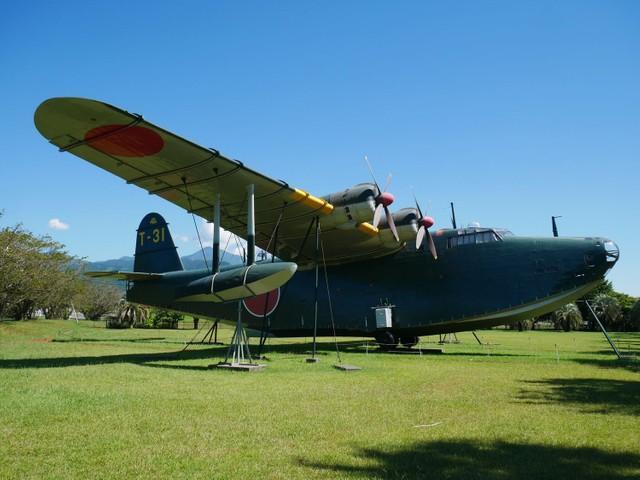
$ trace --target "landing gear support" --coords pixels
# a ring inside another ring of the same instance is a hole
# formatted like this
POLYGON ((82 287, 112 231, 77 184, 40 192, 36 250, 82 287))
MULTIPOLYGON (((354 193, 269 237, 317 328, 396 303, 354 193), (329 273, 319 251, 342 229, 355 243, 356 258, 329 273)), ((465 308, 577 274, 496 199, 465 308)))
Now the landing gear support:
POLYGON ((406 336, 400 338, 400 343, 407 348, 411 348, 418 344, 419 342, 419 337, 417 336, 406 336))
POLYGON ((399 341, 399 337, 395 335, 390 331, 380 332, 380 333, 376 334, 375 338, 381 350, 390 350, 395 349, 398 345, 399 341))

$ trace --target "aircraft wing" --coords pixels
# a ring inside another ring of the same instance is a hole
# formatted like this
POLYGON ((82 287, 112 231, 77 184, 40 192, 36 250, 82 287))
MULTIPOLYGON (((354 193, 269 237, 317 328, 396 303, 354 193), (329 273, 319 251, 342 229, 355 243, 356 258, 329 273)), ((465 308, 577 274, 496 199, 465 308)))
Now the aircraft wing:
MULTIPOLYGON (((52 98, 42 103, 35 112, 35 124, 40 133, 63 152, 70 152, 117 176, 132 184, 173 203, 209 221, 213 221, 213 208, 217 192, 221 194, 221 226, 246 239, 247 195, 246 187, 252 183, 255 187, 256 245, 287 261, 294 261, 300 264, 311 263, 315 257, 315 244, 310 226, 315 216, 324 217, 332 214, 334 206, 325 199, 319 198, 279 180, 272 179, 245 166, 242 162, 226 157, 214 149, 202 147, 148 122, 140 116, 99 101, 79 98, 52 98), (272 239, 275 226, 281 216, 276 245, 272 239)), ((366 222, 352 228, 323 228, 322 238, 327 262, 334 264, 345 263, 359 257, 382 256, 398 250, 402 246, 376 241, 377 230, 366 222)))

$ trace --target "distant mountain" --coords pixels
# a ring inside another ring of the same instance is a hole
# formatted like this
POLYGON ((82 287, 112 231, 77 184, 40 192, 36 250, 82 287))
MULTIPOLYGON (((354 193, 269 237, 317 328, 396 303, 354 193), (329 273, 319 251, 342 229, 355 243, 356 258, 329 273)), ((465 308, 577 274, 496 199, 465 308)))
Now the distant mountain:
MULTIPOLYGON (((92 262, 87 262, 85 270, 90 271, 133 271, 134 257, 130 256, 125 256, 115 259, 92 262)), ((181 258, 185 270, 205 269, 205 263, 202 252, 199 250, 189 255, 183 256, 181 258)), ((242 258, 236 255, 227 252, 223 252, 221 265, 227 265, 242 264, 242 258)), ((210 269, 211 266, 212 247, 205 247, 204 252, 210 269)))
MULTIPOLYGON (((205 269, 205 263, 202 251, 198 250, 192 254, 181 257, 182 262, 185 270, 205 269)), ((223 251, 221 254, 221 265, 230 265, 241 264, 243 263, 242 258, 236 255, 223 251)), ((206 257, 209 268, 211 267, 211 262, 213 251, 212 247, 204 247, 204 254, 206 257)))
POLYGON ((133 269, 134 257, 129 256, 125 256, 117 259, 93 262, 85 262, 86 270, 91 271, 130 271, 133 269))

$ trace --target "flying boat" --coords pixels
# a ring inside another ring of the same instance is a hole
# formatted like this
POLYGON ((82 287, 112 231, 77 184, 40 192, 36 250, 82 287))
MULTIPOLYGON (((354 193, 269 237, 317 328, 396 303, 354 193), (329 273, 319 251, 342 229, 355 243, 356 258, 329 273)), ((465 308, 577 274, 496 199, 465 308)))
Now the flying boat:
POLYGON ((100 101, 78 98, 52 98, 42 103, 35 112, 35 127, 55 147, 85 160, 131 184, 180 207, 192 214, 215 224, 214 253, 206 269, 184 270, 165 219, 156 211, 143 217, 136 232, 134 269, 130 272, 89 272, 90 277, 126 280, 126 298, 130 302, 167 309, 214 320, 236 321, 239 311, 248 327, 273 336, 296 337, 314 335, 370 336, 389 348, 401 344, 413 347, 423 335, 452 333, 507 324, 545 314, 579 298, 595 288, 620 257, 615 242, 604 237, 520 237, 505 229, 475 226, 433 229, 435 222, 417 205, 392 212, 390 208, 396 198, 374 179, 321 197, 260 173, 212 148, 205 148, 153 124, 138 115, 100 101), (245 265, 220 266, 220 227, 248 241, 245 265), (255 260, 255 247, 268 252, 268 259, 255 260))

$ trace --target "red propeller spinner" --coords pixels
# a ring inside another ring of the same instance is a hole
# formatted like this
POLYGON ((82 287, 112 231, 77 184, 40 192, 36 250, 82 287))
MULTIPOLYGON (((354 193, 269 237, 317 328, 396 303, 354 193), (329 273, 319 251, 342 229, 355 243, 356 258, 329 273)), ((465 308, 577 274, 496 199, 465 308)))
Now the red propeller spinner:
POLYGON ((433 239, 428 229, 433 226, 435 222, 433 218, 429 216, 424 216, 417 201, 414 194, 414 198, 419 215, 420 218, 418 220, 419 227, 416 238, 416 249, 418 249, 422 246, 424 239, 425 235, 426 235, 428 242, 429 249, 434 259, 437 259, 437 253, 433 239))
POLYGON ((376 180, 371 166, 368 160, 367 156, 364 157, 372 177, 377 190, 377 195, 374 199, 376 205, 372 225, 377 228, 381 219, 382 213, 384 211, 386 219, 390 229, 392 232, 395 239, 399 242, 399 238, 393 217, 388 207, 394 202, 395 198, 391 193, 386 191, 392 178, 391 174, 388 175, 386 184, 384 190, 381 190, 376 180))

